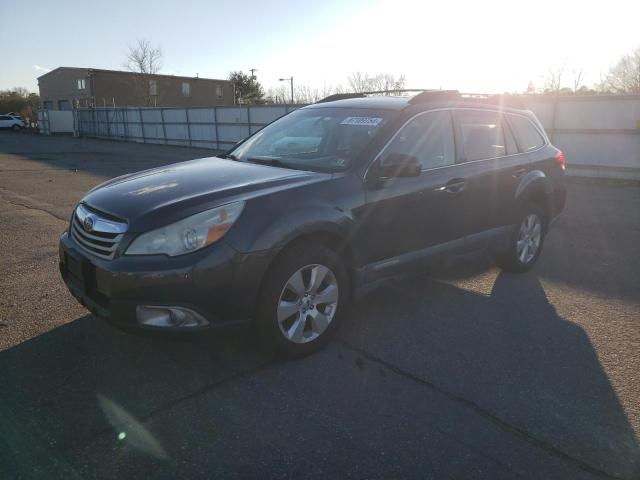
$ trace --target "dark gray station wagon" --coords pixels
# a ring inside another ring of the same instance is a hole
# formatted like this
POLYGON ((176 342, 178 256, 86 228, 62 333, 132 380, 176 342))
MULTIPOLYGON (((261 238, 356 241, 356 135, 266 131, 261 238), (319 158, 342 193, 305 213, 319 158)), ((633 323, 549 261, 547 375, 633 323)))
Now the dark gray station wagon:
POLYGON ((60 272, 71 292, 94 313, 127 330, 195 331, 242 322, 250 322, 262 339, 291 355, 307 354, 323 345, 337 328, 352 295, 386 277, 428 268, 435 259, 454 252, 490 251, 502 268, 520 273, 531 268, 540 255, 548 229, 565 205, 564 154, 551 145, 535 115, 503 97, 466 97, 454 91, 426 91, 413 97, 330 98, 290 113, 257 132, 221 156, 190 161, 112 179, 88 192, 75 209, 69 227, 60 240, 60 272))

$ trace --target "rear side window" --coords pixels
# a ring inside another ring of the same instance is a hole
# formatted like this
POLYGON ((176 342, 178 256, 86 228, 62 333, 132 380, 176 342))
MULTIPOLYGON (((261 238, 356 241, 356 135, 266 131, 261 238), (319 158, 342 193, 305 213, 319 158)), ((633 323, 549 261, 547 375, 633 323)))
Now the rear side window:
POLYGON ((382 163, 391 154, 402 154, 415 156, 425 170, 454 164, 454 143, 451 119, 449 112, 430 112, 418 116, 406 124, 399 132, 384 152, 382 163))
POLYGON ((512 155, 518 153, 518 149, 515 142, 514 136, 509 124, 503 118, 502 121, 506 143, 506 151, 507 155, 512 155))
POLYGON ((459 110, 456 113, 460 128, 466 156, 466 161, 470 161, 494 158, 506 155, 505 137, 499 114, 496 112, 471 111, 459 110))
POLYGON ((513 129, 520 147, 520 151, 525 152, 536 149, 544 145, 544 139, 531 121, 524 117, 513 115, 509 115, 509 121, 513 129))

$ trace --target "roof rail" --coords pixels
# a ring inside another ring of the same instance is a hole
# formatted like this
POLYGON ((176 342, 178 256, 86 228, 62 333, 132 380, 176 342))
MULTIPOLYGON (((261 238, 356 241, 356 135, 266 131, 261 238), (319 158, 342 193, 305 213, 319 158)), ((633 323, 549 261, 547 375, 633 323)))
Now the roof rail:
POLYGON ((317 103, 322 103, 329 102, 346 99, 357 98, 364 98, 366 94, 362 93, 340 93, 336 94, 332 94, 316 102, 317 103))
POLYGON ((431 102, 444 101, 465 101, 485 103, 505 107, 509 107, 523 109, 527 108, 522 95, 512 94, 492 94, 470 93, 461 93, 457 90, 415 89, 398 89, 394 90, 389 90, 371 91, 352 93, 341 93, 330 95, 315 103, 323 103, 346 99, 359 98, 364 98, 368 95, 396 94, 419 92, 417 95, 409 98, 408 103, 411 105, 431 102))
POLYGON ((389 94, 396 95, 404 93, 419 92, 423 92, 428 91, 425 89, 388 89, 390 90, 369 91, 353 93, 339 93, 330 95, 316 102, 317 103, 322 103, 346 99, 357 98, 363 98, 369 95, 374 95, 389 94))
POLYGON ((426 90, 421 93, 413 97, 409 100, 409 104, 417 104, 431 102, 436 101, 440 101, 455 100, 460 99, 460 92, 457 90, 426 90))

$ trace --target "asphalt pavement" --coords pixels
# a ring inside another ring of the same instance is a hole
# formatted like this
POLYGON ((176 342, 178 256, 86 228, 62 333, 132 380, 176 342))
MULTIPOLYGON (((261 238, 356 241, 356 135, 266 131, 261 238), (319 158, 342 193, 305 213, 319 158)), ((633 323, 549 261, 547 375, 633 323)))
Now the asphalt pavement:
POLYGON ((549 236, 539 262, 531 272, 520 275, 502 273, 484 257, 461 258, 438 270, 386 283, 354 304, 336 339, 320 352, 297 361, 283 361, 257 350, 242 328, 213 333, 191 340, 129 336, 93 317, 69 295, 57 271, 57 242, 76 203, 87 190, 112 176, 213 154, 208 150, 0 132, 0 343, 0 478, 544 478, 640 478, 640 186, 574 179, 568 182, 568 206, 549 236))

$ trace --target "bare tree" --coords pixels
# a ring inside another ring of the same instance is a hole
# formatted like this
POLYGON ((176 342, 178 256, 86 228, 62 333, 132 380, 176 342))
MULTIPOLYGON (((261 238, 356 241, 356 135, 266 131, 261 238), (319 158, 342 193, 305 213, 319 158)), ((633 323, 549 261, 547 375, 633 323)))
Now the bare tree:
POLYGON ((125 67, 130 71, 136 74, 135 78, 136 88, 136 94, 141 104, 147 106, 152 106, 156 104, 157 87, 152 77, 159 72, 162 67, 162 52, 160 48, 152 46, 149 40, 143 39, 138 39, 136 46, 129 46, 125 67))
POLYGON ((632 94, 640 94, 640 45, 634 51, 621 57, 619 61, 610 70, 605 81, 605 88, 613 93, 632 94))
POLYGON ((400 75, 397 79, 394 75, 387 73, 379 73, 373 76, 359 72, 354 72, 348 76, 348 82, 351 92, 360 93, 370 91, 390 91, 389 95, 393 94, 393 92, 404 88, 406 82, 405 75, 400 75))
POLYGON ((307 85, 300 85, 296 87, 294 96, 296 104, 307 104, 314 103, 322 99, 322 95, 317 88, 312 88, 307 85))
POLYGON ((574 69, 573 72, 573 92, 576 93, 580 90, 583 73, 583 69, 574 69))
POLYGON ((528 85, 526 91, 527 94, 535 94, 536 92, 536 88, 533 82, 529 80, 528 85))
POLYGON ((364 74, 360 72, 353 72, 348 77, 348 82, 349 88, 352 92, 359 93, 369 90, 369 84, 368 75, 364 74))
MULTIPOLYGON (((396 78, 393 74, 381 73, 372 76, 360 72, 356 72, 349 75, 347 80, 349 86, 346 90, 342 84, 332 85, 325 84, 320 88, 311 87, 304 84, 298 84, 295 89, 294 96, 295 103, 302 104, 308 104, 316 102, 331 95, 349 92, 354 93, 360 93, 370 91, 386 91, 388 95, 393 95, 393 92, 404 88, 405 82, 405 78, 403 74, 396 78)), ((288 103, 290 96, 290 92, 286 86, 281 85, 267 90, 266 97, 267 103, 288 103)))
POLYGON ((558 95, 561 90, 562 78, 564 71, 564 65, 563 65, 548 69, 548 74, 544 79, 545 81, 543 89, 544 93, 553 93, 558 95))
POLYGON ((276 87, 270 88, 266 91, 265 99, 266 103, 285 104, 290 103, 290 87, 282 84, 281 84, 276 87))
MULTIPOLYGON (((339 84, 335 86, 325 84, 320 88, 313 88, 307 85, 304 84, 296 86, 294 94, 294 102, 298 104, 308 104, 317 102, 322 99, 334 94, 344 93, 344 88, 339 84)), ((284 104, 290 102, 290 91, 288 86, 284 85, 268 89, 265 97, 266 103, 284 104)))

